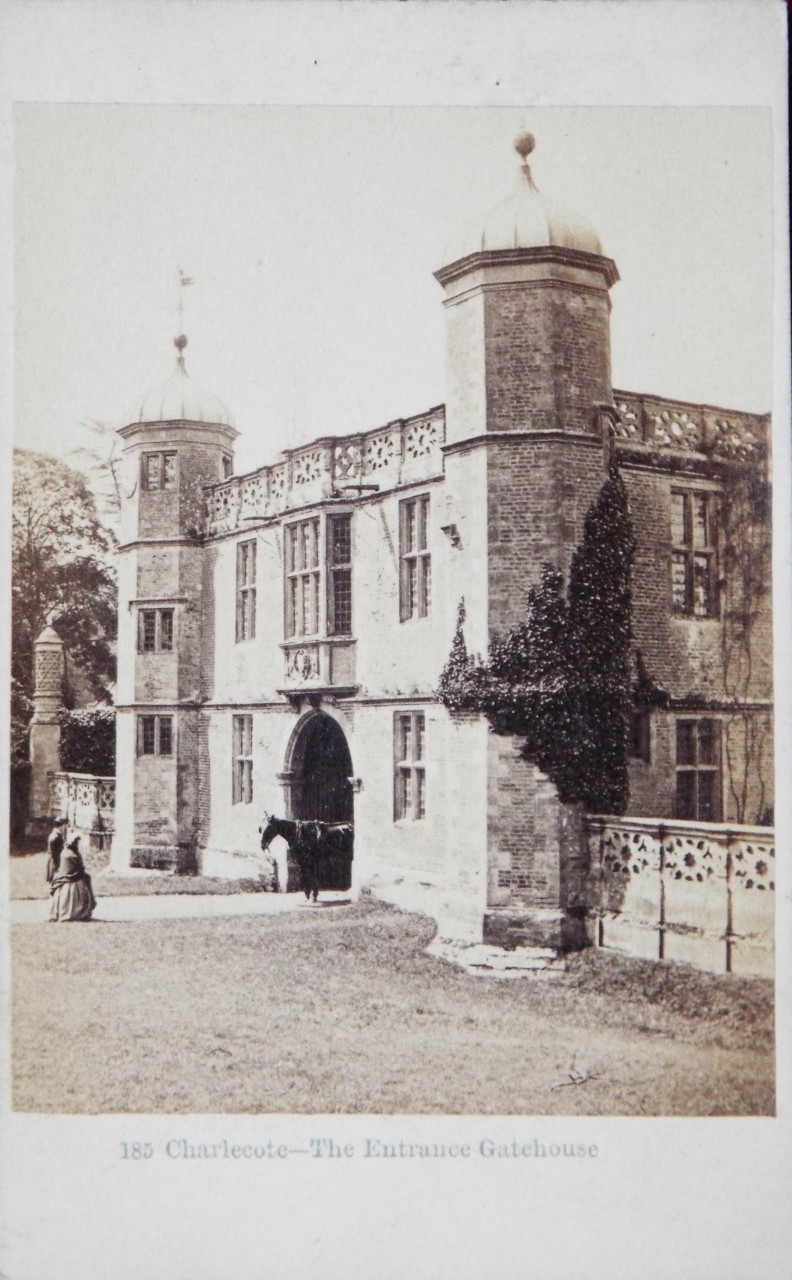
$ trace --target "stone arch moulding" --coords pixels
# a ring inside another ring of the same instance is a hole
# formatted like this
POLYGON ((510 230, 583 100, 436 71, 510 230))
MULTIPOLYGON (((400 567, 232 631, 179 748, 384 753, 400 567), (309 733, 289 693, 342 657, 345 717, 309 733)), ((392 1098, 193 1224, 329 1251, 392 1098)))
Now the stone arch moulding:
POLYGON ((360 788, 354 775, 354 760, 351 728, 346 718, 340 715, 333 706, 324 704, 320 707, 306 707, 284 734, 283 761, 282 771, 276 776, 282 787, 284 814, 288 819, 299 815, 295 812, 297 792, 303 780, 303 764, 305 752, 311 738, 312 726, 323 719, 332 721, 338 732, 342 735, 349 755, 350 765, 348 782, 352 793, 356 793, 360 788))

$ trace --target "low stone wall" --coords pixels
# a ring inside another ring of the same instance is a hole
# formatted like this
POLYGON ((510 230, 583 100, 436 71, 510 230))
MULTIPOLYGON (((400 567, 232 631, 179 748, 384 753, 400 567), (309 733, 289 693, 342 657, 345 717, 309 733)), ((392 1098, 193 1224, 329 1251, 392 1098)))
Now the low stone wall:
POLYGON ((648 958, 684 961, 707 971, 774 977, 774 831, 769 828, 590 815, 586 820, 590 859, 587 896, 589 926, 594 944, 648 958))
POLYGON ((52 815, 66 818, 69 839, 78 834, 81 839, 81 849, 87 866, 94 871, 104 869, 108 864, 114 824, 115 792, 115 778, 63 772, 49 774, 50 790, 50 806, 52 815))

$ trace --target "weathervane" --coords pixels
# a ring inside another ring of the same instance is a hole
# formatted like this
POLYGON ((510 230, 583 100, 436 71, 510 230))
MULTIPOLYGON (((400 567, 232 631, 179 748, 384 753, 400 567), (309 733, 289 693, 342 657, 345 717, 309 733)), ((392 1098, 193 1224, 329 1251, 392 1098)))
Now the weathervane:
POLYGON ((178 268, 178 325, 180 333, 183 327, 184 288, 194 283, 194 278, 185 274, 181 268, 178 268))

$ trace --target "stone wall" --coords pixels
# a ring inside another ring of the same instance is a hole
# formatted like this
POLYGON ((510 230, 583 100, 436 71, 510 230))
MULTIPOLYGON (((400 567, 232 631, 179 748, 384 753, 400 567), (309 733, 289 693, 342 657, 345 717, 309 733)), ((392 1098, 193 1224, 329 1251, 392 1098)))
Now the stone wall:
POLYGON ((529 587, 539 585, 543 564, 551 564, 563 572, 566 584, 572 552, 582 539, 585 517, 605 481, 602 440, 567 436, 550 439, 525 437, 492 442, 487 451, 487 537, 489 584, 489 621, 491 633, 502 633, 524 619, 529 587))
POLYGON ((578 280, 545 279, 511 285, 501 284, 485 291, 485 333, 484 352, 487 392, 487 431, 530 429, 584 433, 593 430, 593 404, 610 401, 609 298, 604 288, 592 288, 578 280))

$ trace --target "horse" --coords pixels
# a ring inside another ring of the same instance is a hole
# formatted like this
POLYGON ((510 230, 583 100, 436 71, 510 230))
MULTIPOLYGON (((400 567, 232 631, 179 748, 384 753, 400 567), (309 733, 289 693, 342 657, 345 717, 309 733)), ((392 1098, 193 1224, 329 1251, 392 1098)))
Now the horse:
POLYGON ((261 850, 266 851, 274 838, 279 835, 286 842, 297 861, 300 871, 301 886, 307 900, 317 901, 322 864, 330 857, 351 856, 354 830, 351 823, 328 823, 319 821, 282 819, 266 813, 259 828, 261 836, 261 850))

